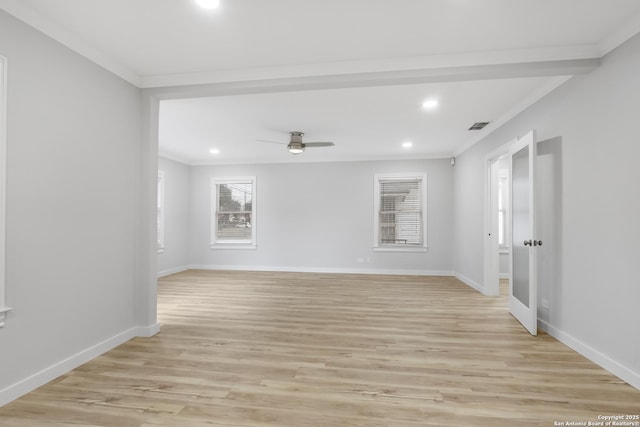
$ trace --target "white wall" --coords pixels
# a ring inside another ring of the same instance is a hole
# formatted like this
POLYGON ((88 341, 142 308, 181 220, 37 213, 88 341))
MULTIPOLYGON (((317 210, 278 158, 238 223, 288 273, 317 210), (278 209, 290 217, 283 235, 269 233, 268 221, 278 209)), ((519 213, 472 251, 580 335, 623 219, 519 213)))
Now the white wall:
POLYGON ((13 308, 0 332, 0 405, 90 357, 130 337, 135 324, 135 270, 138 210, 136 206, 139 181, 141 110, 139 90, 0 10, 0 55, 8 57, 8 138, 6 303, 13 308))
POLYGON ((543 245, 537 248, 538 264, 538 281, 543 284, 538 293, 538 315, 541 320, 553 324, 557 323, 558 310, 548 311, 546 302, 553 301, 555 306, 561 306, 561 296, 560 292, 562 281, 562 220, 563 187, 562 178, 562 137, 549 140, 537 142, 537 197, 536 201, 537 221, 537 239, 542 241, 543 245))
POLYGON ((423 273, 446 274, 452 272, 452 168, 448 160, 415 160, 411 161, 318 163, 218 166, 194 166, 191 171, 190 222, 190 261, 192 265, 209 267, 320 271, 369 271, 399 273, 423 273), (428 253, 403 253, 373 252, 373 238, 374 174, 397 172, 426 172, 428 197, 428 253), (210 249, 211 178, 215 176, 256 176, 257 230, 257 250, 234 250, 210 249), (369 263, 357 262, 357 258, 370 259, 369 263))
POLYGON ((160 156, 158 169, 165 172, 165 244, 164 252, 158 254, 157 266, 159 277, 186 269, 189 264, 188 256, 189 250, 188 246, 189 228, 189 195, 190 189, 189 166, 160 156))
POLYGON ((567 343, 640 387, 640 342, 638 338, 640 289, 637 266, 640 255, 640 191, 636 188, 640 182, 640 170, 637 166, 640 151, 637 124, 640 113, 640 83, 640 37, 636 36, 606 57, 600 67, 588 75, 575 77, 457 158, 454 178, 455 210, 454 233, 454 268, 460 274, 482 284, 483 278, 483 199, 484 156, 501 145, 533 129, 537 130, 539 140, 562 138, 563 217, 559 228, 562 234, 562 279, 550 304, 548 329, 567 343))

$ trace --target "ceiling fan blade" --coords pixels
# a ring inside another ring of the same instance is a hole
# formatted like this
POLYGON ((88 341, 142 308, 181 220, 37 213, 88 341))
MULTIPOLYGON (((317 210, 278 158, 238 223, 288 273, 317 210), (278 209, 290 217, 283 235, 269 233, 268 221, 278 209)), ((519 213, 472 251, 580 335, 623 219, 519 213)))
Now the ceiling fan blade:
POLYGON ((264 142, 269 143, 283 145, 287 145, 287 143, 285 142, 272 141, 268 140, 257 139, 256 141, 260 142, 264 142))
POLYGON ((312 142, 306 143, 307 142, 304 143, 305 147, 327 147, 334 146, 336 145, 332 142, 312 142))

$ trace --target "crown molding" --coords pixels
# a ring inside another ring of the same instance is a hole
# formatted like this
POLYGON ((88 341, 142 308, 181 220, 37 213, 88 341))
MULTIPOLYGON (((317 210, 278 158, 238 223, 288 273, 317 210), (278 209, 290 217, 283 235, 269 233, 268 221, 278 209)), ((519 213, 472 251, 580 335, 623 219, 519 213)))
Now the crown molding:
POLYGON ((140 87, 142 83, 141 77, 131 69, 95 47, 81 38, 76 36, 66 29, 38 12, 24 2, 17 0, 0 0, 0 8, 21 21, 41 32, 107 70, 135 86, 140 87))
POLYGON ((452 157, 451 153, 423 154, 417 154, 407 155, 389 155, 363 156, 347 158, 329 158, 321 159, 305 157, 292 157, 295 155, 291 155, 290 160, 280 159, 275 160, 271 159, 255 159, 219 161, 196 161, 188 163, 189 166, 231 166, 244 165, 283 164, 281 165, 308 163, 344 163, 367 162, 407 161, 434 160, 448 160, 452 157))
POLYGON ((636 35, 640 32, 640 14, 638 14, 625 23, 625 24, 618 27, 611 33, 604 38, 598 45, 598 52, 600 57, 602 57, 609 53, 636 35))

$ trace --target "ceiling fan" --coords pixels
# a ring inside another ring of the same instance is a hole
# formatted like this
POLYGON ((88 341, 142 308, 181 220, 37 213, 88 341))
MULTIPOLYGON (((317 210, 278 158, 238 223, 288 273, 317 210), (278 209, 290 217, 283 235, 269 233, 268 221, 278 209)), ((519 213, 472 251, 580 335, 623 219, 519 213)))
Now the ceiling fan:
POLYGON ((304 133, 299 131, 289 131, 290 138, 290 142, 288 143, 264 140, 258 140, 258 141, 286 145, 289 152, 293 154, 300 154, 305 151, 305 148, 322 147, 328 147, 336 145, 332 142, 311 142, 303 143, 302 140, 304 133))

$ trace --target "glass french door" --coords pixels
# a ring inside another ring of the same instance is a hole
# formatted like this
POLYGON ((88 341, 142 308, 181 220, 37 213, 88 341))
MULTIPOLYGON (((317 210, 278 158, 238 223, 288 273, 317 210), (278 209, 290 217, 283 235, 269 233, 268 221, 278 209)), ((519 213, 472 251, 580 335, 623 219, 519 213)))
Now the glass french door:
POLYGON ((535 132, 531 131, 512 145, 509 155, 511 164, 510 194, 512 222, 511 247, 511 273, 509 303, 509 309, 512 315, 533 335, 537 335, 537 249, 543 242, 536 239, 536 205, 535 194, 536 172, 536 141, 535 132))

